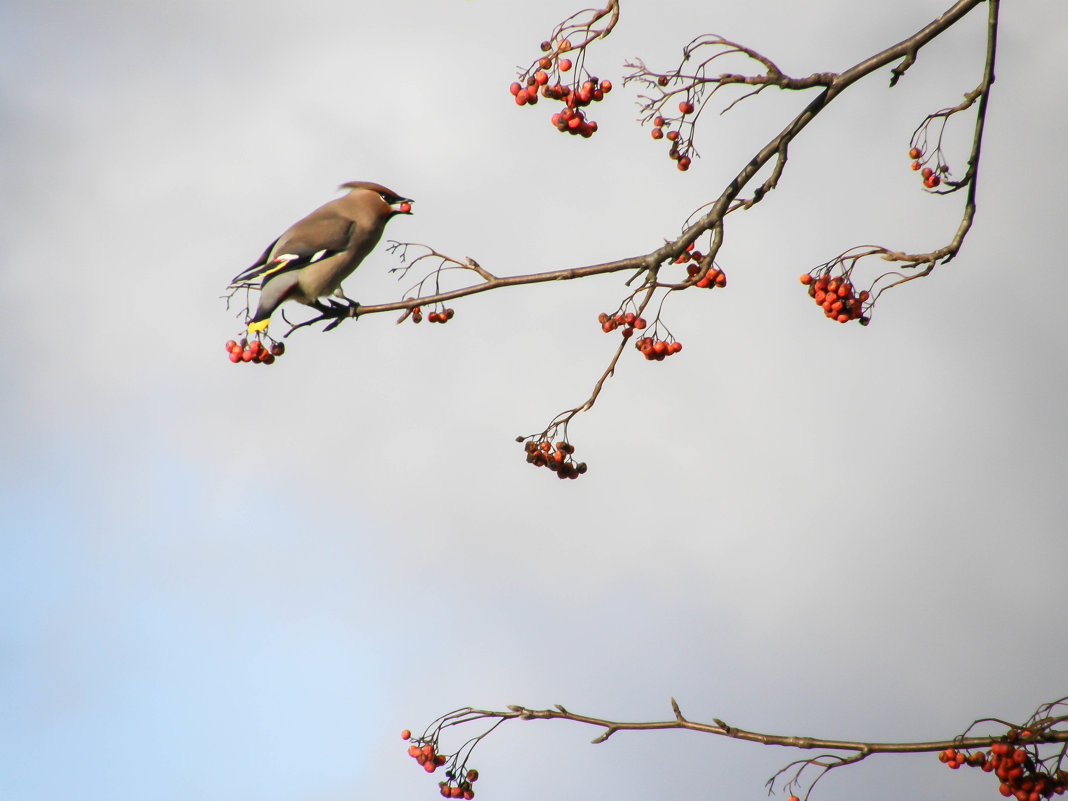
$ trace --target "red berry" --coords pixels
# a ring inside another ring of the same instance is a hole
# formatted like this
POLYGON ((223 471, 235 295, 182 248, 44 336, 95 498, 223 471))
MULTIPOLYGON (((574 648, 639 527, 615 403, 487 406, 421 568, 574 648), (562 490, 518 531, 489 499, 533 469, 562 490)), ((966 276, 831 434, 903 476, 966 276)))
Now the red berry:
POLYGON ((804 285, 809 285, 812 280, 812 276, 809 274, 802 274, 800 277, 800 282, 804 285))
POLYGON ((409 740, 411 736, 410 730, 404 729, 401 733, 402 740, 409 740))
POLYGON ((922 151, 915 147, 912 147, 909 152, 909 157, 912 159, 918 159, 922 155, 922 151))
POLYGON ((608 80, 605 80, 600 83, 600 90, 605 94, 609 93, 613 87, 612 83, 608 80))
POLYGON ((654 128, 651 132, 652 139, 657 140, 661 139, 663 136, 663 131, 659 128, 654 128))
POLYGON ((565 58, 560 60, 558 65, 561 72, 566 72, 570 70, 572 66, 571 60, 565 58))
POLYGON ((537 85, 542 86, 546 85, 548 81, 548 76, 546 72, 542 70, 540 70, 534 74, 534 79, 537 85))
POLYGON ((241 355, 241 360, 244 362, 249 362, 254 359, 254 355, 250 349, 245 349, 241 355))
POLYGON ((688 101, 682 101, 679 105, 679 110, 683 115, 693 112, 694 108, 693 104, 688 101))
POLYGON ((921 172, 922 177, 925 179, 930 178, 933 173, 932 169, 926 166, 921 172))
POLYGON ((913 171, 917 171, 921 169, 921 165, 919 161, 913 161, 910 166, 913 171))
POLYGON ((661 116, 656 116, 653 120, 653 125, 656 127, 663 127, 665 123, 665 119, 661 116))
POLYGON ((514 96, 518 95, 522 88, 521 84, 517 82, 513 82, 509 87, 510 93, 514 96))
POLYGON ((237 363, 242 361, 242 351, 236 348, 229 353, 229 358, 232 363, 237 363))
POLYGON ((691 161, 689 157, 683 156, 678 160, 677 164, 677 168, 681 171, 687 171, 690 165, 691 161))
POLYGON ((226 348, 227 352, 231 352, 233 350, 237 347, 237 343, 233 340, 229 340, 226 344, 226 348))
POLYGON ((526 104, 529 102, 531 95, 524 89, 520 89, 515 96, 515 101, 517 105, 521 106, 526 104))

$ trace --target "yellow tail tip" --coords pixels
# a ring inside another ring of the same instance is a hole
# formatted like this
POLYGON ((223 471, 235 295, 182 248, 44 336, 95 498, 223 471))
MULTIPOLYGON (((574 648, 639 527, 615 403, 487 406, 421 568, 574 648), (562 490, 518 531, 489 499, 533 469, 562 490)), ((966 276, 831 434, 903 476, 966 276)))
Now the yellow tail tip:
POLYGON ((248 333, 258 333, 266 330, 269 326, 270 318, 261 321, 248 323, 248 333))

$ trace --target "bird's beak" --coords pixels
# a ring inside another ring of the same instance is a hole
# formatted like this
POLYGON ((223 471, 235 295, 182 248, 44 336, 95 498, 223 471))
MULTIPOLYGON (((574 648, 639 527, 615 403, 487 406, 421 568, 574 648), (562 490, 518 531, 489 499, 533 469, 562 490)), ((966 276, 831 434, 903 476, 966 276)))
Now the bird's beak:
POLYGON ((411 214, 411 206, 414 201, 410 199, 403 199, 403 198, 391 206, 394 212, 400 214, 411 214))

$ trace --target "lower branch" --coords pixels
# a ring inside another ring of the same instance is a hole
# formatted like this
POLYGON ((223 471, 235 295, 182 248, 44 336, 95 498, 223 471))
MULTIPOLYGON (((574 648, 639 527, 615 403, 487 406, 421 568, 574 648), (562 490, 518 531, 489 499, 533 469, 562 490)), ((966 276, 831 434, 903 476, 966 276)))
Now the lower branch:
MULTIPOLYGON (((420 737, 415 737, 409 751, 429 773, 445 765, 448 782, 441 782, 442 795, 468 798, 474 795, 469 783, 459 795, 450 795, 458 777, 470 775, 465 768, 475 745, 505 722, 513 720, 562 720, 592 726, 602 730, 591 742, 603 743, 619 731, 687 730, 765 745, 829 752, 797 760, 777 771, 767 782, 770 793, 781 780, 782 789, 792 791, 803 786, 804 773, 812 768, 817 773, 805 790, 806 800, 817 782, 830 770, 857 763, 875 754, 938 753, 940 760, 954 770, 966 765, 995 773, 1001 794, 1022 801, 1035 801, 1068 791, 1068 772, 1062 768, 1068 746, 1068 696, 1040 706, 1025 722, 1017 724, 995 719, 977 719, 960 735, 947 739, 912 742, 869 742, 763 733, 736 727, 714 717, 710 724, 686 719, 674 698, 670 699, 674 718, 660 721, 616 721, 571 712, 559 704, 550 709, 535 709, 510 704, 505 712, 466 707, 446 714, 429 725, 420 737), (477 722, 490 722, 486 731, 464 742, 452 756, 441 753, 441 738, 449 729, 477 722), (972 734, 973 730, 989 724, 1002 729, 998 734, 972 734)), ((411 740, 411 733, 405 729, 404 740, 411 740)))

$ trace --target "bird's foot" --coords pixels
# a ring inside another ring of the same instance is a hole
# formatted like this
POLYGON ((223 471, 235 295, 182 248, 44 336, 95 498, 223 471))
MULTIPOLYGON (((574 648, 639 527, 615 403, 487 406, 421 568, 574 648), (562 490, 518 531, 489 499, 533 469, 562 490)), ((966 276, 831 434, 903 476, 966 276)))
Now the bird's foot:
POLYGON ((324 321, 330 321, 323 329, 323 331, 330 331, 346 319, 357 319, 359 312, 360 304, 348 298, 343 302, 328 297, 326 302, 319 300, 306 305, 320 312, 318 316, 296 324, 290 323, 290 330, 286 333, 287 337, 297 329, 324 321))

